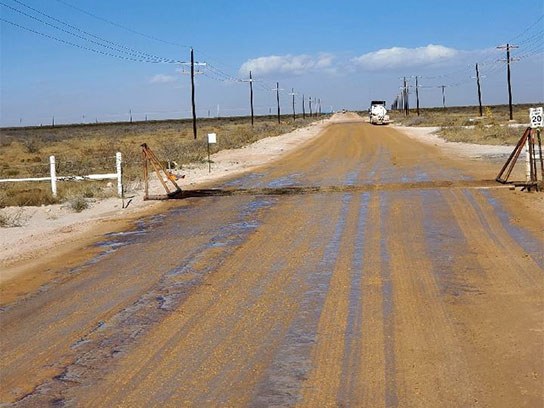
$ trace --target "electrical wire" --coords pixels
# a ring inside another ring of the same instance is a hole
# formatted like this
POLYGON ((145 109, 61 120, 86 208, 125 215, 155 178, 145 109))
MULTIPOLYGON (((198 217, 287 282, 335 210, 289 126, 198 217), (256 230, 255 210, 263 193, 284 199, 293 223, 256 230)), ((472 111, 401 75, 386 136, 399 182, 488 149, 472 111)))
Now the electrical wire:
POLYGON ((77 48, 95 53, 120 59, 129 61, 138 62, 154 63, 158 64, 163 62, 160 61, 144 59, 139 59, 110 53, 105 51, 99 50, 68 41, 45 33, 37 31, 33 29, 29 28, 8 20, 4 18, 0 17, 0 21, 4 22, 23 30, 30 32, 61 43, 72 46, 77 48))
POLYGON ((523 31, 510 39, 510 42, 512 42, 517 39, 522 37, 522 36, 528 32, 534 27, 538 25, 538 23, 544 19, 544 14, 543 14, 539 16, 536 21, 529 26, 523 31))
MULTIPOLYGON (((34 8, 19 0, 10 0, 32 11, 48 18, 65 26, 91 37, 106 43, 131 52, 130 55, 138 55, 168 63, 177 63, 178 61, 170 59, 159 57, 155 55, 140 51, 134 49, 108 40, 94 34, 88 32, 66 22, 34 8)), ((53 27, 58 30, 65 31, 57 27, 49 24, 33 16, 31 16, 2 2, 0 2, 3 5, 19 13, 53 27)), ((82 37, 78 37, 87 41, 91 41, 82 37)), ((118 50, 119 51, 127 53, 126 51, 118 50)), ((101 45, 107 48, 111 48, 103 45, 101 45)), ((75 35, 70 33, 68 34, 75 35)))
POLYGON ((75 6, 63 0, 54 0, 59 3, 76 10, 98 20, 105 22, 111 25, 122 29, 145 38, 160 42, 166 44, 178 47, 189 48, 193 48, 190 46, 164 40, 154 36, 146 34, 125 26, 102 17, 81 8, 75 6))
POLYGON ((166 63, 179 63, 179 61, 162 59, 156 59, 158 58, 153 56, 149 57, 144 54, 140 55, 137 53, 121 50, 117 48, 107 45, 101 43, 64 29, 55 25, 10 6, 1 1, 0 0, 0 5, 1 5, 27 17, 42 23, 47 26, 51 27, 57 30, 73 36, 96 45, 103 47, 112 51, 123 53, 128 55, 139 59, 143 62, 166 63))

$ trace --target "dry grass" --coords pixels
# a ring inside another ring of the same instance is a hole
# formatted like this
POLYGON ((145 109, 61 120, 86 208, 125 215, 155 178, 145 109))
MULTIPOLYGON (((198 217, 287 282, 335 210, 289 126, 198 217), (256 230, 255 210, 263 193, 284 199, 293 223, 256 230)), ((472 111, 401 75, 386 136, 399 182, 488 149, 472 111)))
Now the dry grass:
POLYGON ((19 227, 24 225, 26 221, 23 216, 23 210, 22 208, 17 211, 9 214, 7 213, 0 212, 0 228, 4 228, 19 227))
MULTIPOLYGON (((479 110, 477 106, 442 108, 420 109, 420 116, 417 116, 415 109, 411 109, 409 116, 405 116, 404 112, 396 111, 390 111, 390 115, 395 122, 407 126, 431 126, 435 127, 468 126, 474 125, 477 123, 483 123, 487 125, 502 124, 507 124, 509 121, 509 109, 507 105, 500 105, 484 107, 483 117, 479 117, 479 110)), ((530 107, 538 106, 542 106, 542 102, 535 104, 528 104, 514 105, 513 110, 514 123, 527 124, 529 120, 528 112, 530 107)))
POLYGON ((516 144, 522 135, 525 129, 522 127, 514 127, 503 125, 485 125, 482 124, 471 127, 444 127, 437 133, 446 140, 454 142, 459 142, 496 145, 509 145, 516 144))
MULTIPOLYGON (((266 137, 276 136, 307 125, 316 119, 298 119, 294 122, 286 116, 279 125, 275 117, 258 117, 253 128, 247 118, 199 119, 198 140, 193 140, 191 121, 166 121, 43 127, 2 129, 0 135, 0 154, 3 159, 0 165, 0 178, 49 177, 49 155, 55 155, 58 175, 80 175, 115 172, 115 154, 118 150, 123 154, 125 186, 136 186, 140 183, 142 163, 140 145, 146 142, 162 161, 175 161, 180 166, 190 163, 207 161, 207 133, 217 133, 217 144, 211 146, 211 152, 240 147, 266 137)), ((58 199, 52 198, 49 182, 0 183, 0 207, 50 204, 58 202, 74 203, 79 211, 86 198, 98 198, 116 195, 116 189, 105 182, 59 182, 58 187, 58 199)))
POLYGON ((524 130, 524 126, 515 124, 528 124, 529 120, 528 111, 530 107, 541 106, 542 102, 535 105, 515 105, 513 111, 514 123, 509 122, 509 109, 507 105, 485 107, 483 116, 480 118, 478 107, 461 107, 424 109, 420 109, 420 116, 417 116, 415 110, 411 110, 409 116, 405 116, 403 112, 395 111, 390 113, 394 122, 406 126, 423 126, 440 127, 438 134, 445 139, 449 141, 483 144, 501 145, 508 144, 515 144, 521 136, 524 130))

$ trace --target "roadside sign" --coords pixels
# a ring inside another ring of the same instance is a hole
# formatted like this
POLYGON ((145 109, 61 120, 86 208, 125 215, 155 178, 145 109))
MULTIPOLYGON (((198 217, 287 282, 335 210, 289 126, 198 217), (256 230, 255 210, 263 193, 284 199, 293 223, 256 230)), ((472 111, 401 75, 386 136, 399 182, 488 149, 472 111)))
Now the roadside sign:
POLYGON ((544 111, 543 107, 539 107, 537 108, 530 108, 529 110, 530 122, 530 127, 534 129, 535 128, 540 128, 544 127, 544 111))
POLYGON ((211 172, 211 168, 210 149, 210 144, 216 144, 217 142, 216 133, 209 133, 208 136, 208 142, 207 146, 208 154, 208 158, 209 172, 211 172))

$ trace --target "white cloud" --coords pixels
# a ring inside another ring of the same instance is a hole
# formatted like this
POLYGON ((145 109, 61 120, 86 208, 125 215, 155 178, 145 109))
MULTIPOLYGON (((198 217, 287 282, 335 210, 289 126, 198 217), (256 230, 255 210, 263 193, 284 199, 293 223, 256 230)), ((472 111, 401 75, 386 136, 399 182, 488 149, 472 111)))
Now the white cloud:
POLYGON ((154 84, 171 83, 176 81, 177 77, 170 75, 161 74, 157 74, 150 79, 150 83, 154 84))
POLYGON ((269 76, 277 74, 304 75, 303 74, 314 71, 332 70, 332 64, 335 57, 330 54, 323 53, 316 56, 304 55, 265 56, 249 60, 243 63, 239 70, 240 75, 244 77, 248 75, 250 70, 256 76, 269 76))
POLYGON ((430 44, 424 47, 412 48, 392 47, 394 48, 383 49, 365 54, 355 58, 351 61, 358 67, 369 70, 393 69, 403 67, 413 67, 439 63, 450 60, 458 55, 460 51, 440 45, 430 44))

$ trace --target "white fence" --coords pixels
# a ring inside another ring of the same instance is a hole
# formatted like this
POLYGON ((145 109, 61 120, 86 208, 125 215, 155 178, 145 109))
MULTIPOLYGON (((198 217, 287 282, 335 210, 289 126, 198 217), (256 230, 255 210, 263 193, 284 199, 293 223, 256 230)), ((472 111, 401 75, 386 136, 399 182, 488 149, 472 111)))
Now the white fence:
POLYGON ((123 197, 122 170, 122 156, 120 152, 116 152, 116 173, 100 174, 93 174, 82 176, 57 176, 56 171, 55 156, 50 156, 50 177, 21 178, 5 179, 0 179, 0 183, 15 182, 49 181, 51 182, 51 189, 53 197, 57 197, 57 181, 73 181, 96 180, 117 179, 117 190, 119 197, 123 197))

